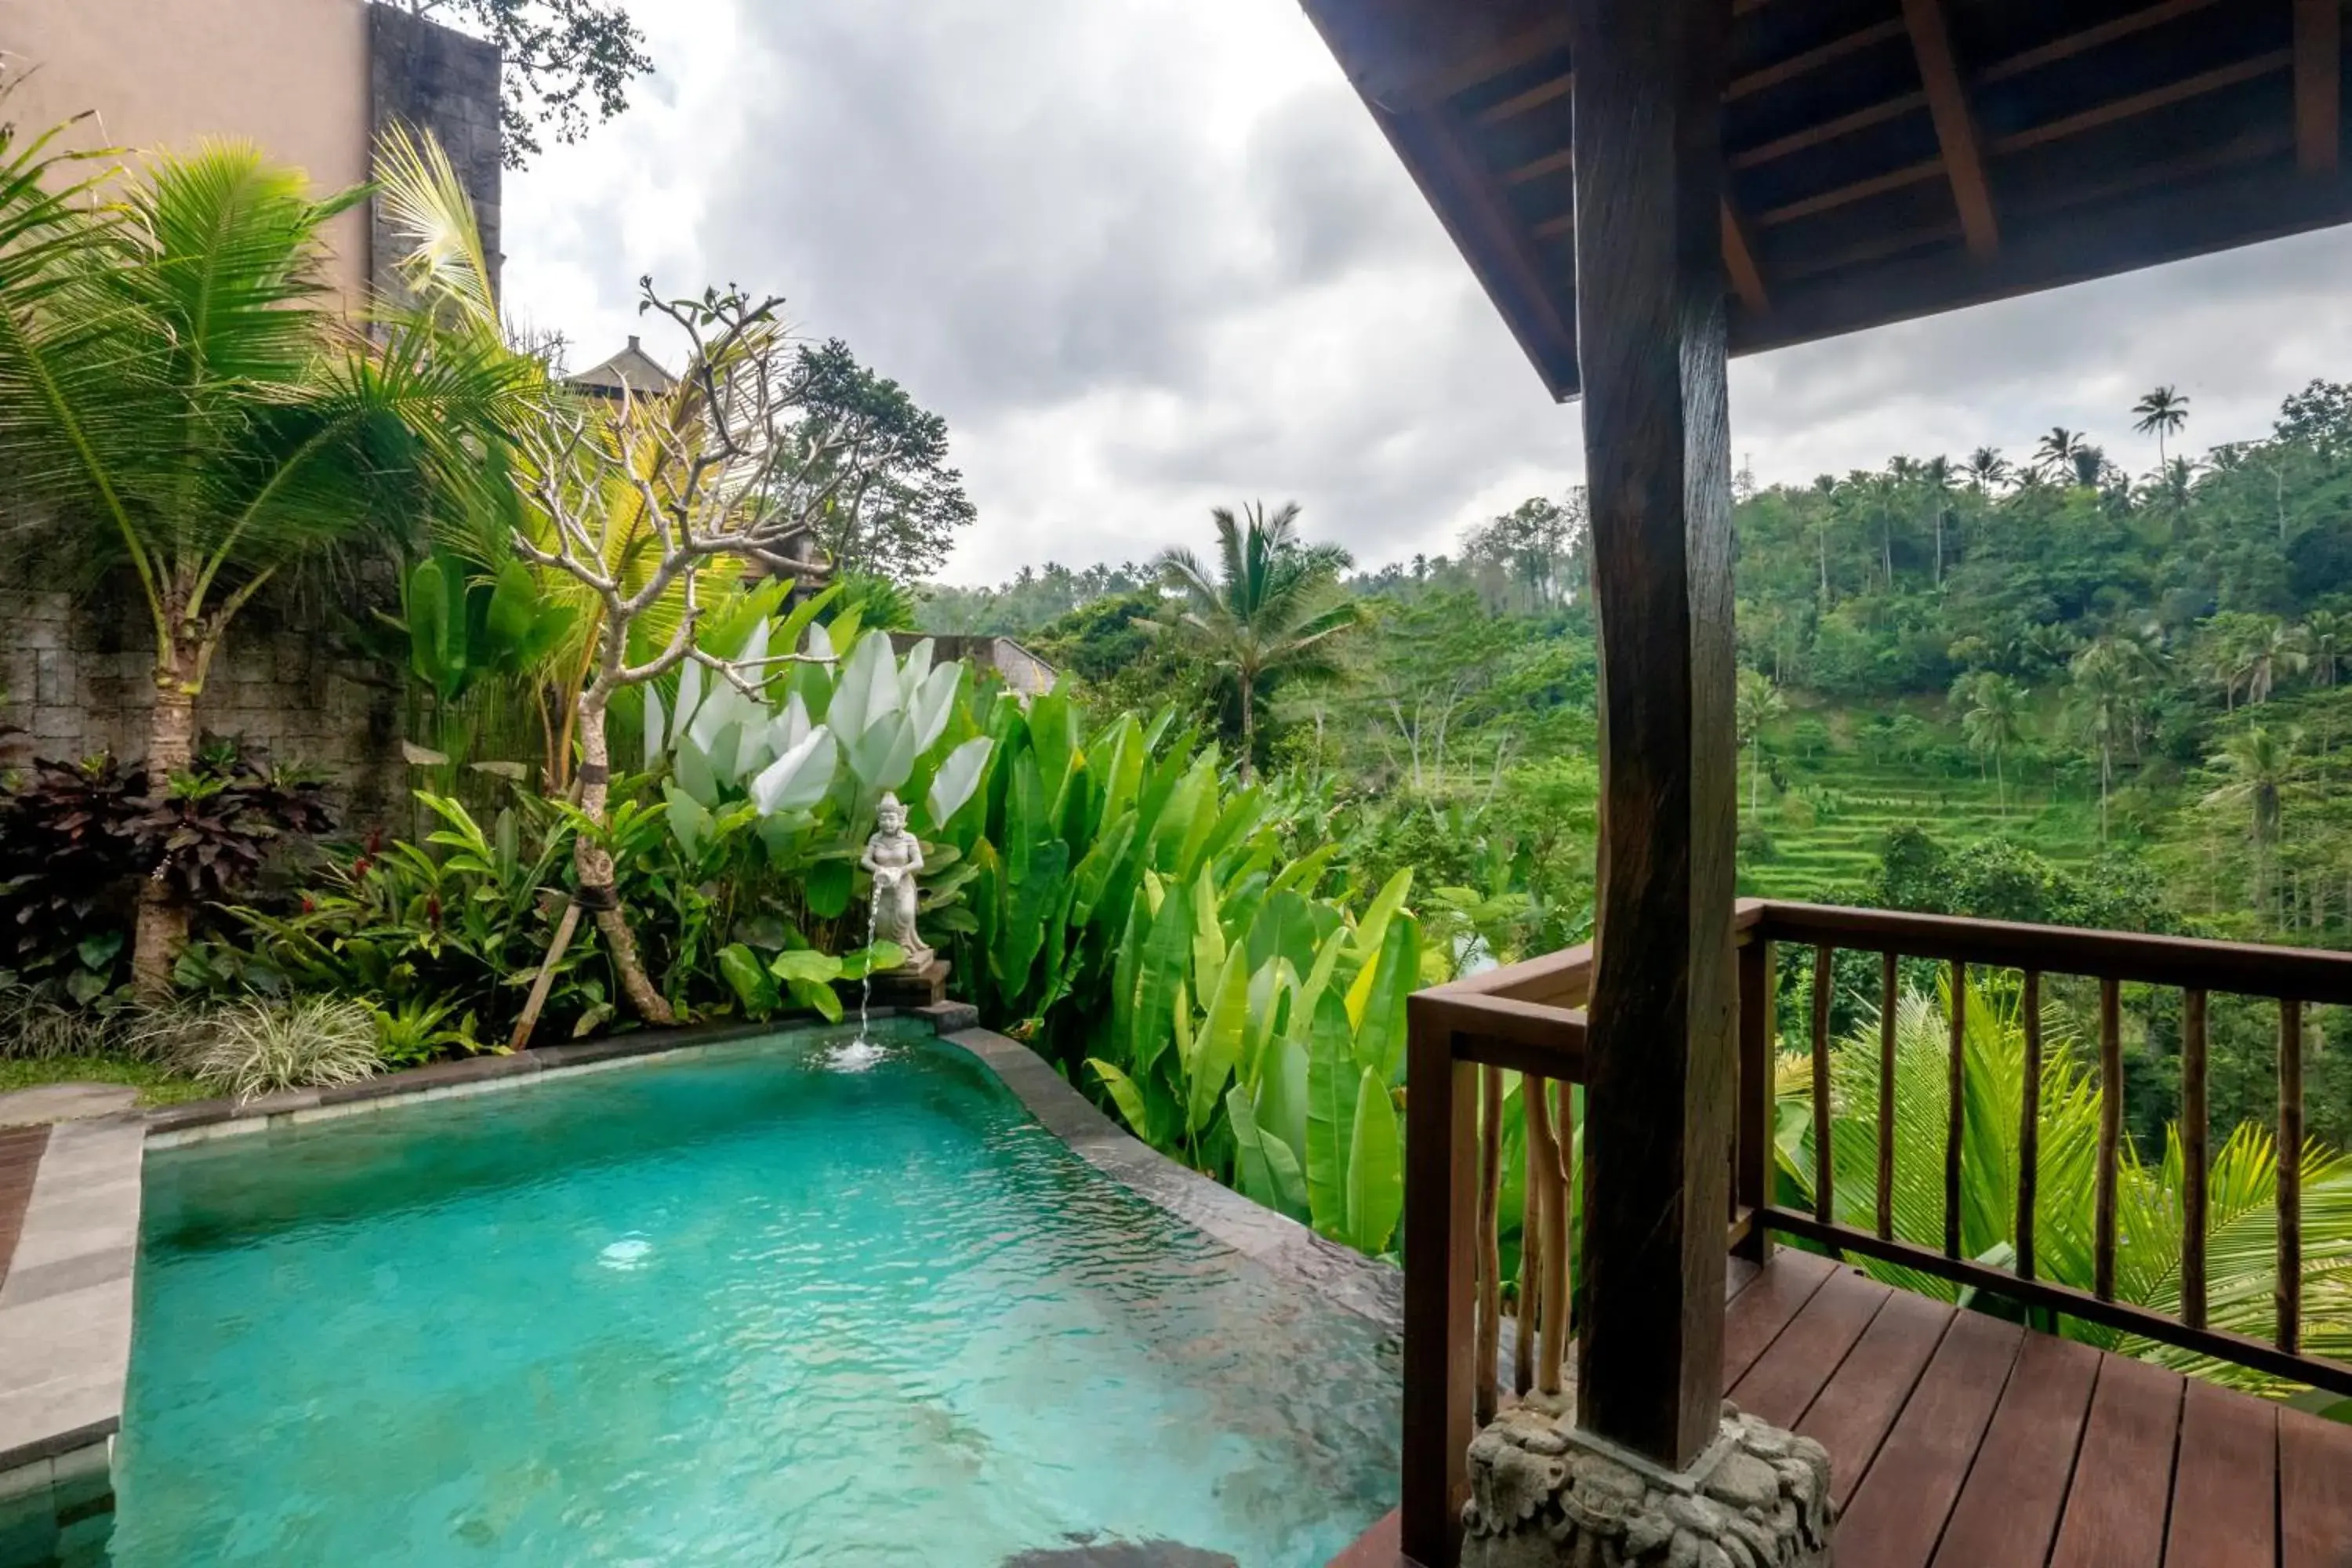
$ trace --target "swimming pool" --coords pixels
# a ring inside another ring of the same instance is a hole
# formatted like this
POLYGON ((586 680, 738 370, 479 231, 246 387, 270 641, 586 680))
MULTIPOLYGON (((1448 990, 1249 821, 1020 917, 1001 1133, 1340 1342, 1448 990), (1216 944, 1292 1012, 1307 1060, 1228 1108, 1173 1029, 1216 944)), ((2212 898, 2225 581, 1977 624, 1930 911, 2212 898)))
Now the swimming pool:
POLYGON ((950 1044, 902 1031, 870 1071, 836 1070, 833 1033, 708 1047, 521 1088, 150 1153, 113 1556, 122 1568, 247 1563, 885 1563, 987 1568, 1087 1542, 1177 1542, 1256 1568, 1320 1565, 1393 1504, 1398 1419, 1395 1357, 1381 1329, 1286 1284, 1097 1173, 1034 1121, 991 1072, 950 1044))

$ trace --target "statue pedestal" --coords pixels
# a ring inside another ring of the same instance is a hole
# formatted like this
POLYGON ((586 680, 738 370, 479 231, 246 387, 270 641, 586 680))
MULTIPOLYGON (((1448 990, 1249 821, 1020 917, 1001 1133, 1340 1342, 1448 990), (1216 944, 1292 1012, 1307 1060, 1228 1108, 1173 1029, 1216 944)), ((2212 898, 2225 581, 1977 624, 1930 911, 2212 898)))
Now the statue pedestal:
POLYGON ((879 972, 871 976, 870 1005, 877 1007, 910 1008, 938 1005, 945 1000, 946 982, 950 967, 946 958, 935 957, 918 968, 879 972))

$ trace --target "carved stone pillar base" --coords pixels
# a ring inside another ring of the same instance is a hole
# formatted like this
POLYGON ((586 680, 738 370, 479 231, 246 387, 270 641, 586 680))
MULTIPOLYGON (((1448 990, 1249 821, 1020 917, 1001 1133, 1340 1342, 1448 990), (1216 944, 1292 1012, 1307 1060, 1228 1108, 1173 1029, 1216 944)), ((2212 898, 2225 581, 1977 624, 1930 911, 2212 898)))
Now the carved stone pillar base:
POLYGON ((1468 1453, 1473 1500, 1465 1508, 1464 1568, 1830 1568, 1834 1517, 1828 1458, 1820 1444, 1772 1427, 1727 1404, 1717 1440, 1686 1471, 1667 1472, 1532 1405, 1506 1410, 1474 1439, 1468 1453))

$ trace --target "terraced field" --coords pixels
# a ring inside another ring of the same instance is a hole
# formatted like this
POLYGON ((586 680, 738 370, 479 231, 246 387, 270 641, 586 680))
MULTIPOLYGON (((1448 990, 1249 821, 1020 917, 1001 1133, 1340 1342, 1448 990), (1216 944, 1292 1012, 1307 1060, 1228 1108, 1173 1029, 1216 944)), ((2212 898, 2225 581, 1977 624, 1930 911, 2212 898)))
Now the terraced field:
MULTIPOLYGON (((1868 759, 1857 753, 1832 752, 1808 761, 1783 756, 1782 767, 1793 786, 1788 798, 1778 795, 1767 779, 1755 820, 1770 844, 1769 857, 1754 853, 1753 833, 1743 834, 1739 889, 1745 895, 1825 900, 1839 898, 1872 875, 1887 833, 1899 826, 1918 826, 1948 843, 2005 832, 2062 865, 2092 859, 2097 847, 2096 803, 2053 798, 2046 785, 2011 792, 2004 814, 1991 781, 1868 759)), ((1743 825, 1748 821, 1748 780, 1743 758, 1740 801, 1743 825)))

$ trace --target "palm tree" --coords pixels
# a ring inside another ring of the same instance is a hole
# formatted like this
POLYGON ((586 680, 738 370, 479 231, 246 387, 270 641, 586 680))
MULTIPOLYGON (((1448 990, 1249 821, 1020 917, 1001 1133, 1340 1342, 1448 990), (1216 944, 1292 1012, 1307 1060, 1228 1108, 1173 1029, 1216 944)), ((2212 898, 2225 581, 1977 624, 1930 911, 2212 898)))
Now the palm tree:
POLYGON ((2342 662, 2352 650, 2352 615, 2321 610, 2307 616, 2305 625, 2305 653, 2315 684, 2327 688, 2336 684, 2342 662))
POLYGON ((2068 711, 2078 733, 2097 750, 2101 763, 2100 824, 2102 843, 2107 841, 2115 753, 2118 742, 2129 739, 2135 730, 2141 687, 2129 655, 2125 654, 2116 639, 2103 638, 2088 646, 2073 662, 2068 711))
POLYGON ((2167 439, 2188 423, 2189 398, 2170 385, 2160 385, 2144 395, 2131 411, 2137 418, 2134 427, 2137 433, 2156 435, 2159 444, 2159 469, 2167 466, 2167 439))
POLYGON ((1763 729, 1786 710, 1786 700, 1770 679, 1759 671, 1743 668, 1738 673, 1735 696, 1735 721, 1739 743, 1751 752, 1751 781, 1749 816, 1752 822, 1757 810, 1760 776, 1760 741, 1763 729))
MULTIPOLYGON (((40 186, 64 172, 38 141, 20 153, 0 143, 0 439, 18 495, 47 505, 62 545, 92 570, 125 570, 138 584, 152 623, 156 657, 145 765, 150 790, 160 796, 190 763, 195 703, 235 617, 268 582, 340 548, 415 530, 431 484, 480 467, 516 392, 517 365, 439 341, 427 321, 386 318, 372 340, 339 319, 320 267, 321 226, 362 197, 357 190, 313 202, 299 171, 271 165, 254 146, 223 142, 152 162, 110 208, 79 204, 62 218, 47 212, 40 186)), ((151 996, 166 989, 189 918, 161 880, 143 884, 134 945, 134 980, 151 996)))
MULTIPOLYGON (((2016 1000, 1970 985, 1964 1017, 1961 1256, 2004 1265, 2015 1256, 2024 1062, 2023 1031, 2016 1000)), ((2037 1278, 2085 1290, 2093 1286, 2099 1096, 2060 1007, 2044 1005, 2044 1059, 2038 1101, 2034 1264, 2037 1278)), ((2262 1127, 2242 1125, 2214 1152, 2208 1170, 2208 1296, 2210 1325, 2264 1340, 2273 1331, 2278 1149, 2262 1127)), ((1948 1093, 1948 1007, 1937 994, 1911 990, 1896 1002, 1892 1219, 1896 1237, 1935 1248, 1943 1242, 1943 1143, 1948 1093)), ((2184 1167, 2176 1129, 2160 1160, 2145 1161, 2127 1140, 2119 1152, 2115 1280, 2117 1299, 2171 1314, 2179 1309, 2184 1167)), ((2352 1158, 2312 1142, 2301 1152, 2306 1352, 2342 1359, 2352 1348, 2352 1158)), ((1875 1229, 1880 1056, 1878 1020, 1869 1016, 1832 1046, 1831 1144, 1836 1219, 1863 1231, 1875 1229)), ((2066 1317, 2054 1326, 2063 1335, 2269 1394, 2293 1391, 2268 1376, 2066 1317)), ((1811 1199, 1814 1166, 1811 1116, 1791 1112, 1810 1100, 1810 1073, 1783 1071, 1779 1146, 1781 1172, 1811 1199)), ((1952 1300, 1958 1286, 1860 1257, 1856 1265, 1893 1284, 1952 1300)))
POLYGON ((2007 677, 1992 671, 1978 671, 1962 677, 1955 685, 1952 698, 1963 706, 1962 730, 1967 744, 1981 757, 1990 757, 1997 784, 1997 801, 2002 813, 2006 813, 2004 759, 2007 752, 2023 741, 2029 692, 2007 677))
POLYGON ((1917 473, 1918 481, 1926 496, 1931 515, 1935 545, 1935 582, 1939 587, 1944 581, 1946 560, 1946 526, 1949 513, 1953 470, 1948 458, 1939 455, 1920 465, 1917 473))
POLYGON ((2242 669, 2250 702, 2259 704, 2270 699, 2279 675, 2299 673, 2309 664, 2306 633, 2303 627, 2291 626, 2277 617, 2267 617, 2242 649, 2242 669))
POLYGON ((2012 467, 1998 449, 1987 446, 1977 448, 1970 455, 1966 467, 1967 473, 1980 496, 1989 499, 1993 489, 2008 480, 2013 471, 2012 467))
POLYGON ((1177 546, 1165 551, 1153 563, 1164 585, 1182 596, 1170 625, 1194 641, 1237 685, 1241 722, 1240 774, 1244 784, 1254 780, 1256 710, 1262 685, 1272 676, 1322 678, 1337 673, 1333 656, 1341 638, 1368 623, 1362 605, 1339 593, 1335 577, 1350 561, 1338 546, 1308 544, 1297 536, 1298 506, 1292 501, 1269 515, 1259 502, 1239 513, 1220 506, 1211 513, 1218 536, 1218 559, 1214 573, 1191 551, 1177 546))
POLYGON ((2081 433, 2063 426, 2053 426, 2037 444, 2032 468, 2036 472, 2063 478, 2072 473, 2077 454, 2084 445, 2081 433))
POLYGON ((2247 811, 2254 865, 2253 901, 2258 914, 2267 914, 2273 903, 2273 867, 2282 828, 2284 803, 2295 790, 2294 774, 2300 731, 2275 731, 2252 723, 2231 734, 2207 762, 2222 781, 2204 797, 2206 805, 2247 811))

